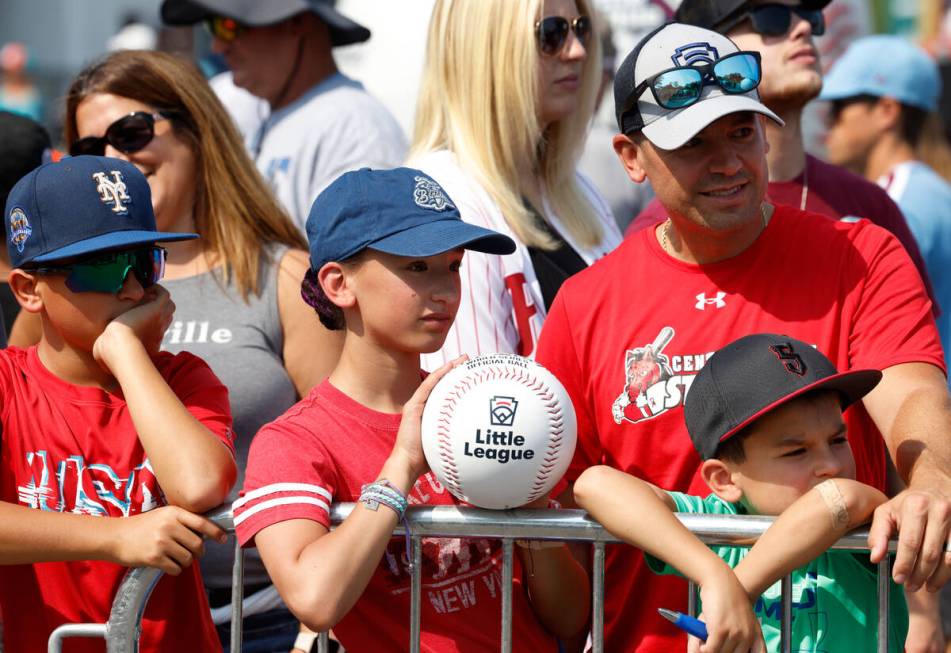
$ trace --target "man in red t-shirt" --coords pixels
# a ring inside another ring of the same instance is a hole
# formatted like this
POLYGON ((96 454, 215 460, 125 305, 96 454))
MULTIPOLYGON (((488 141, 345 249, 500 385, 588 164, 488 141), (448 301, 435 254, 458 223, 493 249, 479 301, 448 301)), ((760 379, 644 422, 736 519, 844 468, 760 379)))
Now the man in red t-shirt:
MULTIPOLYGON (((822 76, 818 55, 812 37, 823 33, 825 25, 821 9, 831 0, 801 0, 788 8, 758 0, 728 0, 713 3, 702 0, 683 0, 676 14, 676 20, 716 31, 729 37, 742 49, 761 53, 763 78, 758 90, 762 102, 783 119, 784 125, 766 121, 765 133, 769 146, 767 157, 770 181, 766 195, 771 203, 791 206, 837 219, 867 218, 895 235, 908 252, 924 281, 930 297, 934 301, 930 280, 916 241, 900 210, 884 190, 858 175, 805 153, 801 129, 802 112, 807 104, 817 97, 822 87, 822 76)), ((627 228, 627 235, 667 219, 667 212, 655 197, 627 228)))
MULTIPOLYGON (((872 541, 878 544, 899 529, 902 541, 894 569, 894 578, 912 588, 940 586, 951 574, 951 557, 944 553, 948 535, 951 412, 940 346, 929 301, 917 272, 895 237, 867 221, 839 222, 791 207, 765 202, 767 166, 763 119, 781 120, 758 100, 759 60, 718 33, 675 22, 649 34, 620 66, 614 87, 619 129, 613 145, 630 178, 637 183, 649 178, 670 219, 632 235, 618 249, 567 282, 555 300, 539 342, 537 359, 561 379, 573 400, 578 418, 579 445, 567 479, 572 482, 587 466, 606 463, 671 491, 700 492, 699 461, 685 430, 681 406, 694 377, 712 353, 737 337, 756 332, 782 333, 813 344, 843 370, 859 366, 884 370, 883 383, 845 415, 861 481, 884 488, 886 443, 910 488, 876 512, 872 541)), ((606 563, 605 650, 657 652, 683 649, 682 636, 657 617, 655 607, 686 608, 686 588, 683 582, 653 577, 633 548, 609 547, 606 563)))

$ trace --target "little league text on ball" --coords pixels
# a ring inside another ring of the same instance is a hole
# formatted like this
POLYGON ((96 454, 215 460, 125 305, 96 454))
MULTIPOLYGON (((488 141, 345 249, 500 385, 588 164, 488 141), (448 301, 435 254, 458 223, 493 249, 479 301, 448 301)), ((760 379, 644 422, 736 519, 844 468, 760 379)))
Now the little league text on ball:
POLYGON ((465 456, 483 459, 496 460, 501 464, 505 464, 510 460, 519 460, 524 459, 529 460, 534 458, 534 450, 524 448, 525 438, 520 435, 513 435, 513 431, 496 431, 489 429, 483 433, 481 429, 476 429, 475 438, 475 445, 489 445, 486 447, 470 446, 471 442, 465 441, 463 455, 465 456))

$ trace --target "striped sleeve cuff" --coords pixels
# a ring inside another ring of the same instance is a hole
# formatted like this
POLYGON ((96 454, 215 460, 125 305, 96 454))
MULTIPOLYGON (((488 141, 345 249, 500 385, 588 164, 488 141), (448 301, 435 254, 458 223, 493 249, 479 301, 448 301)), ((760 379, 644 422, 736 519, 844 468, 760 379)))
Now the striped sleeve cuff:
POLYGON ((329 517, 332 495, 326 488, 313 484, 285 482, 267 485, 248 492, 234 502, 232 506, 235 527, 240 541, 244 544, 263 528, 282 521, 301 518, 314 520, 329 528, 329 517))

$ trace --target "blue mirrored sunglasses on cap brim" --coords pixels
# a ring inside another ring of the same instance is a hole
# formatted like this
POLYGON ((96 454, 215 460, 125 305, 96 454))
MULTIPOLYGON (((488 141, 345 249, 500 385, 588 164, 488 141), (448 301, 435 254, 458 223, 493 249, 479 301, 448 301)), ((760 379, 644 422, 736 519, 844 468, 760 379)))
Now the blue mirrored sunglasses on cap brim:
POLYGON ((48 274, 67 274, 65 284, 72 292, 101 292, 115 294, 122 288, 129 273, 132 272, 143 287, 147 288, 157 283, 164 275, 166 252, 164 248, 156 246, 147 247, 92 255, 76 262, 59 265, 50 265, 34 269, 36 272, 48 274))
POLYGON ((727 94, 745 94, 757 88, 761 80, 760 56, 758 52, 741 51, 723 57, 714 62, 700 66, 676 67, 662 71, 645 80, 636 87, 626 110, 633 107, 646 89, 650 89, 658 105, 669 110, 682 109, 695 103, 700 99, 704 85, 717 85, 727 94))

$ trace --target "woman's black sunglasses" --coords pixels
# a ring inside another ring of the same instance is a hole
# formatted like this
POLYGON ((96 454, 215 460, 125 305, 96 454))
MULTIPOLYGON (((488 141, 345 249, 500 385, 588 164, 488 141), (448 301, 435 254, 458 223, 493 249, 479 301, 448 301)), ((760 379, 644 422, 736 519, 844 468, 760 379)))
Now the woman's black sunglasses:
POLYGON ((791 25, 793 13, 810 23, 811 33, 817 37, 825 33, 825 23, 822 11, 818 9, 806 9, 800 6, 793 6, 781 4, 766 4, 751 9, 748 13, 754 31, 765 36, 780 36, 787 33, 791 25))
POLYGON ((544 18, 536 23, 535 28, 539 49, 545 55, 550 56, 558 54, 564 46, 568 38, 569 30, 573 30, 582 46, 587 47, 592 30, 591 19, 585 15, 581 15, 570 21, 562 16, 552 16, 544 18))
POLYGON ((84 155, 104 155, 107 143, 121 152, 128 154, 139 151, 147 145, 154 138, 154 123, 170 117, 161 112, 153 113, 138 111, 129 114, 118 119, 109 126, 102 137, 87 137, 76 140, 70 145, 70 152, 71 156, 84 155))

